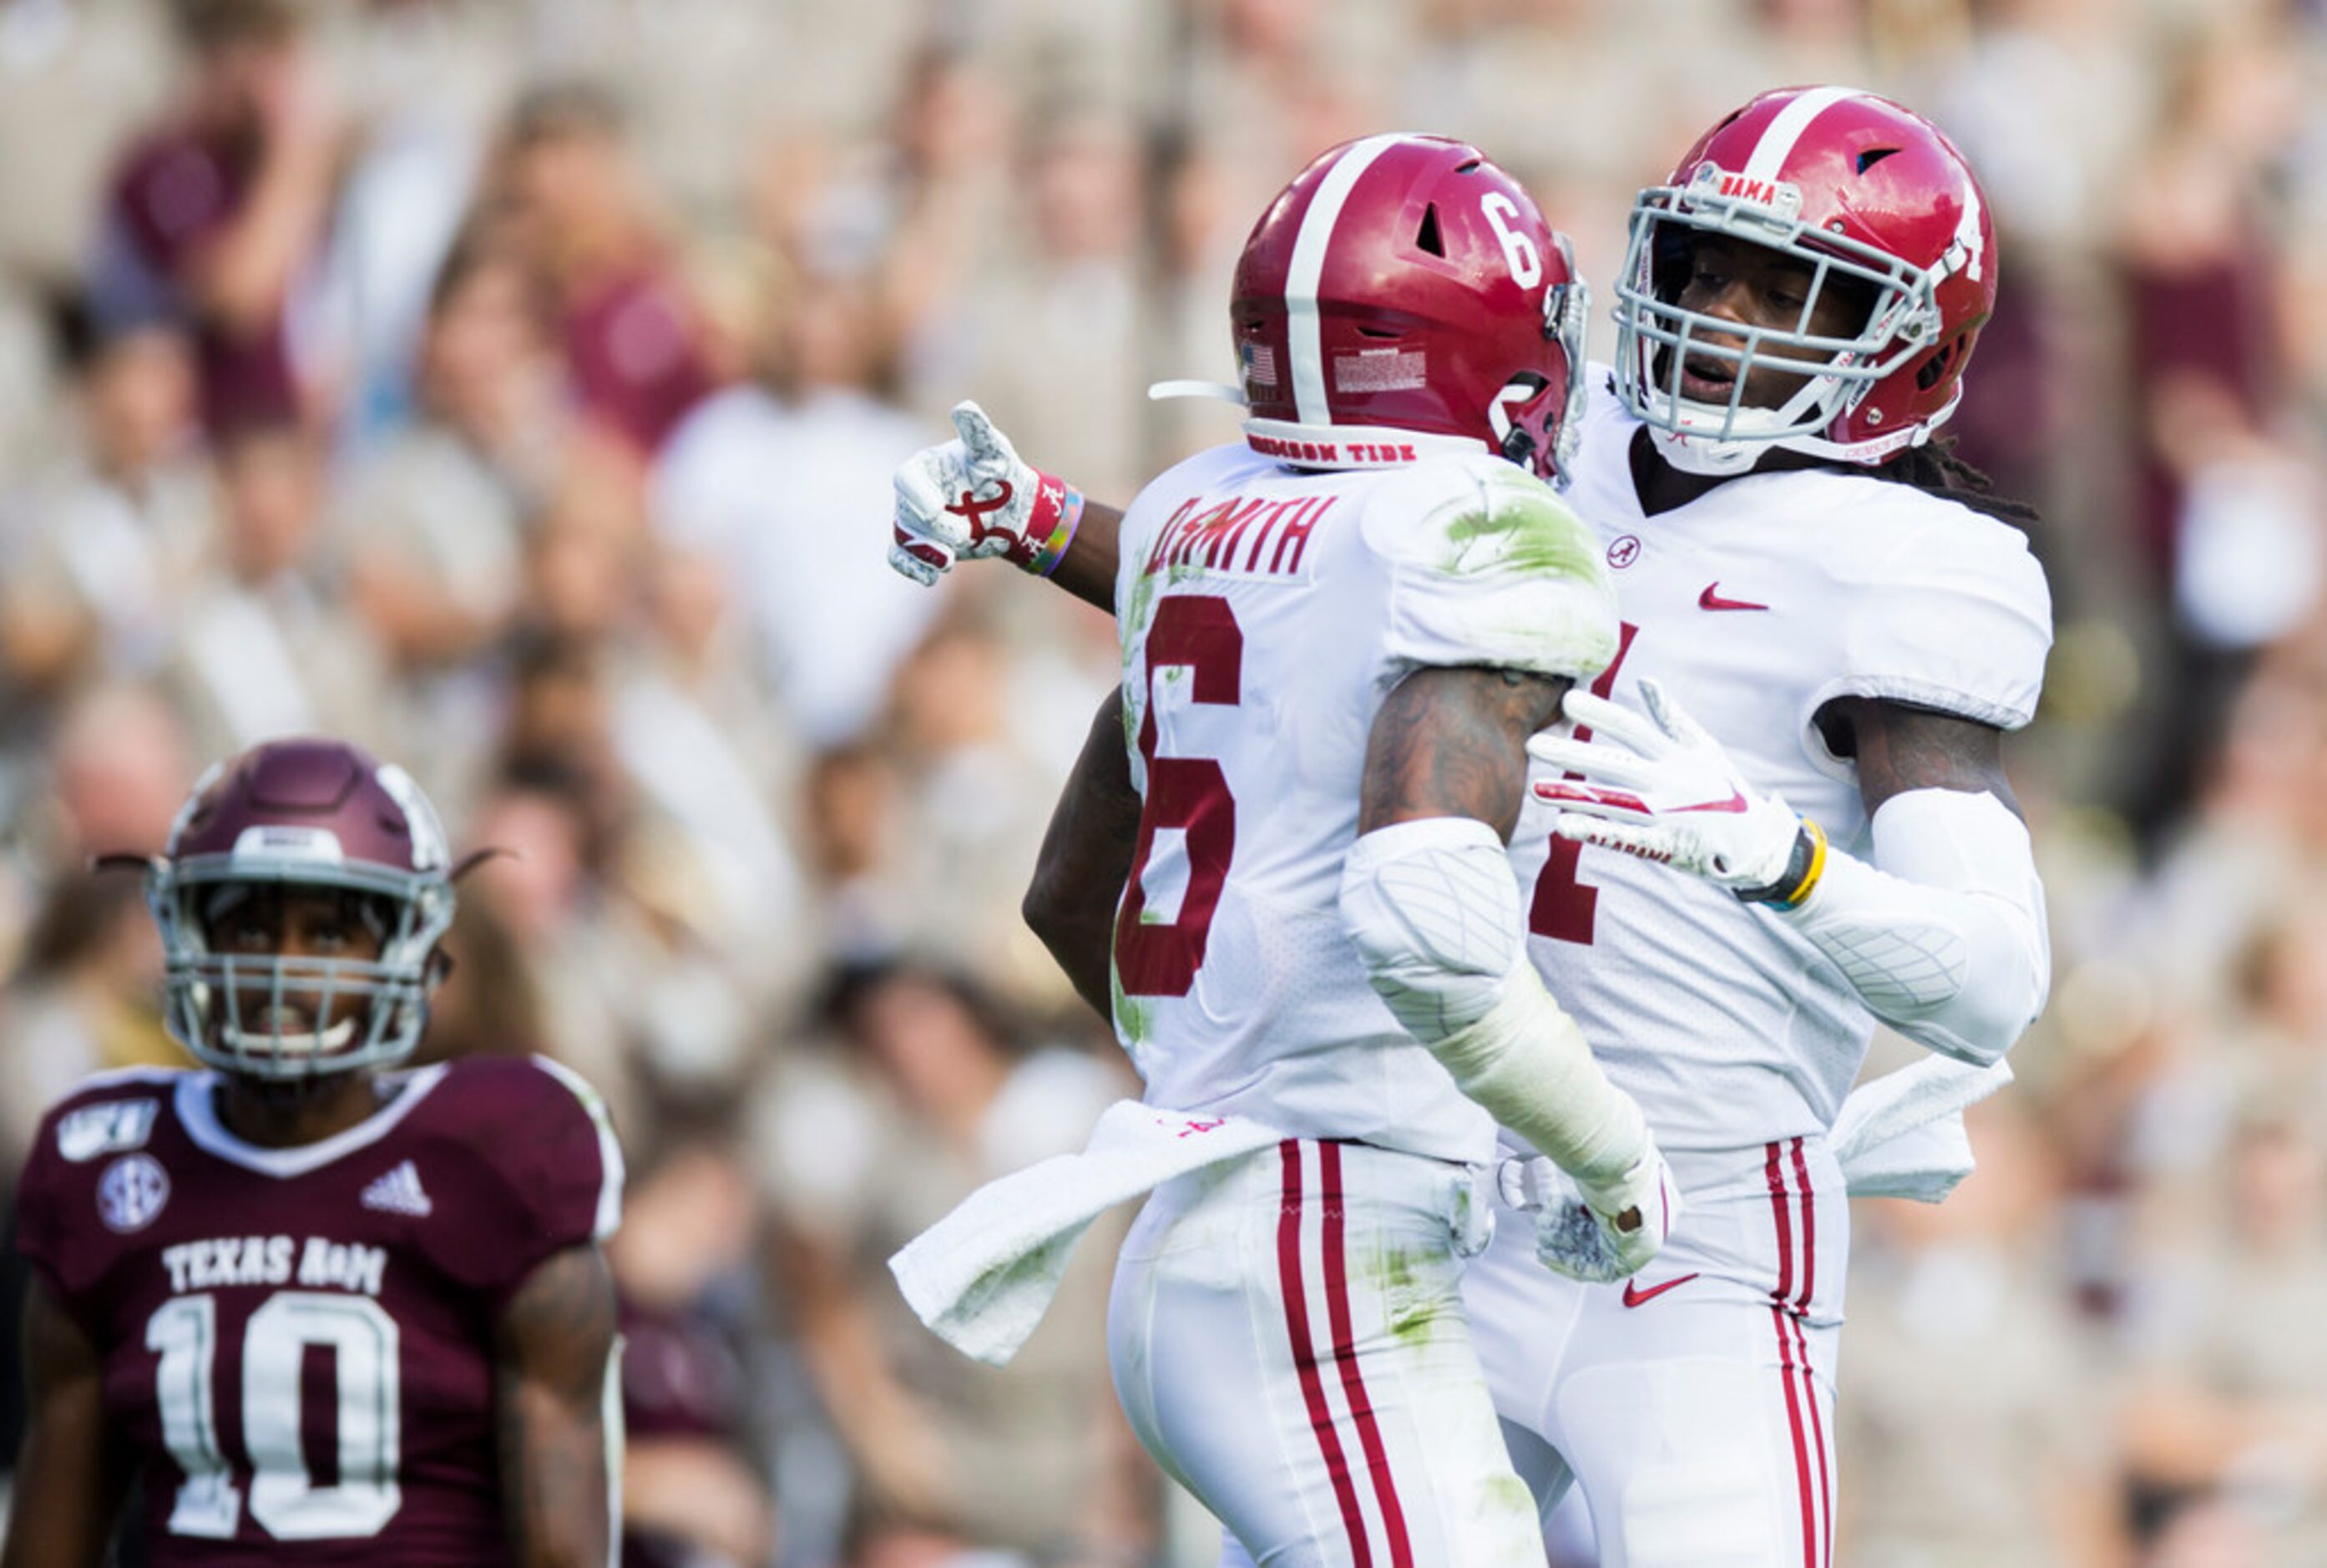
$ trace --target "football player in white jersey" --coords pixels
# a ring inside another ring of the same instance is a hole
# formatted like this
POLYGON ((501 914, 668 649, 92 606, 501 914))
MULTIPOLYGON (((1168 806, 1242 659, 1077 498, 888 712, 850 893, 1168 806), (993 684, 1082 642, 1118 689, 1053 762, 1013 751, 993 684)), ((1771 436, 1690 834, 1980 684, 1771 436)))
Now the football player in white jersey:
MULTIPOLYGON (((1575 1177, 1602 1278, 1630 1273, 1656 1254, 1671 1225, 1675 1196, 1639 1107, 1612 1087, 1527 957, 1523 891, 1508 859, 1529 768, 1525 745, 1616 653, 1620 633, 1602 547, 1549 486, 1579 374, 1582 303, 1565 247, 1519 186, 1471 146, 1436 137, 1382 135, 1323 154, 1261 216, 1238 262, 1231 314, 1255 406, 1243 441, 1192 457, 1148 484, 1119 520, 1114 593, 1125 676, 1085 748, 1098 805, 1122 807, 1127 863, 1112 871, 1074 968, 1086 994, 1110 1012, 1154 1106, 1183 1117, 1187 1149, 1224 1148, 1223 1120, 1266 1128, 1265 1142, 1162 1180, 1125 1241, 1109 1303, 1110 1359, 1120 1397, 1140 1439, 1230 1530, 1229 1554, 1262 1563, 1506 1564, 1543 1561, 1534 1504, 1510 1465, 1459 1303, 1458 1276, 1491 1229, 1498 1122, 1575 1177)), ((1055 480, 974 467, 920 499, 977 526, 1017 510, 1034 566, 1061 555, 1081 502, 1055 480)), ((1060 855, 1091 836, 1076 797, 1051 835, 1060 855)), ((963 408, 963 443, 1009 462, 974 406, 963 408)))
MULTIPOLYGON (((1955 408, 1973 343, 1993 304, 1998 265, 1986 204, 1967 164, 1937 128, 1893 102, 1843 88, 1765 93, 1719 122, 1635 206, 1618 299, 1619 362, 1593 388, 1567 496, 1597 529, 1623 611, 1617 657, 1567 707, 1573 734, 1537 742, 1536 801, 1513 835, 1513 859, 1531 887, 1532 950, 1548 986, 1654 1125, 1691 1203, 1653 1272, 1618 1287, 1575 1283, 1537 1269, 1510 1226, 1464 1278, 1463 1293, 1515 1461, 1546 1505, 1580 1479, 1610 1568, 1828 1563, 1836 1480, 1830 1433, 1849 1213, 1827 1136, 1878 1019, 1948 1058, 1995 1063, 2043 1006, 2050 966, 2042 886, 2000 761, 2000 736, 2033 717, 2051 632, 2048 588, 2016 525, 2027 519, 1930 438, 1955 408)), ((1088 891, 1130 863, 1092 838, 1048 856, 1028 911, 1071 970, 1088 891)), ((1005 553, 944 516, 901 504, 892 563, 927 578, 959 555, 1005 553)), ((1094 506, 1053 579, 1085 597, 1114 570, 1111 515, 1094 506)), ((1103 781, 1082 770, 1064 810, 1090 827, 1103 781)), ((908 468, 957 472, 968 455, 957 444, 923 453, 908 468)))

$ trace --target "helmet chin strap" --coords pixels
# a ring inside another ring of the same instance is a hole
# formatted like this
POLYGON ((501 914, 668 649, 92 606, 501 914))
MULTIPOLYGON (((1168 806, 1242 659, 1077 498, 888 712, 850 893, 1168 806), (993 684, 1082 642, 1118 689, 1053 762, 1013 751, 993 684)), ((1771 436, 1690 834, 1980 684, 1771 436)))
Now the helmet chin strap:
POLYGON ((1706 477, 1734 477, 1750 471, 1764 453, 1775 449, 1777 443, 1716 440, 1651 425, 1649 431, 1661 460, 1679 472, 1706 477))
POLYGON ((1927 419, 1883 436, 1855 443, 1837 442, 1803 433, 1760 440, 1713 439, 1650 425, 1649 428, 1660 455, 1668 465, 1682 472, 1708 477, 1734 477, 1752 471, 1765 452, 1782 450, 1846 464, 1875 467, 1901 451, 1925 444, 1952 415, 1960 403, 1963 389, 1959 384, 1947 404, 1927 419))

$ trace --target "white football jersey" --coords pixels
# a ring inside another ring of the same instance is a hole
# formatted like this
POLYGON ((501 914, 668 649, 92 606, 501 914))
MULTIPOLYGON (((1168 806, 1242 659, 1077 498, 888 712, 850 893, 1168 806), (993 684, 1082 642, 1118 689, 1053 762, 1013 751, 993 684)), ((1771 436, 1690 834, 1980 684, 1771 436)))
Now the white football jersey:
POLYGON ((1372 722, 1386 694, 1409 671, 1429 666, 1491 666, 1591 679, 1616 650, 1616 610, 1599 543, 1552 490, 1489 455, 1434 457, 1397 470, 1300 473, 1239 444, 1210 450, 1170 470, 1143 490, 1124 518, 1117 591, 1126 741, 1145 809, 1114 940, 1116 1026, 1155 1105, 1183 1111, 1240 1112, 1303 1137, 1354 1139, 1446 1160, 1478 1161, 1494 1153, 1493 1124, 1374 994, 1338 911, 1342 863, 1357 832, 1362 770, 1372 722))
MULTIPOLYGON (((1568 501, 1598 529, 1622 614, 1620 652, 1592 689, 1637 709, 1640 677, 1655 677, 1719 741, 1750 780, 1823 825, 1836 848, 1867 853, 1867 824, 1854 762, 1831 754, 1812 721, 1825 703, 1849 695, 1894 699, 2016 730, 2033 716, 2051 634, 2044 574, 2014 527, 1902 483, 1825 468, 1737 477, 1677 509, 1643 516, 1628 457, 1638 427, 1597 369, 1568 501)), ((1614 1082, 1636 1097, 1686 1187, 1758 1179, 1765 1143, 1825 1131, 1856 1077, 1875 1022, 1831 963, 1777 919, 1708 882, 1616 852, 1552 840, 1555 808, 1530 798, 1512 843, 1514 863, 1531 892, 1531 949, 1550 989, 1578 1023, 1614 1082)))

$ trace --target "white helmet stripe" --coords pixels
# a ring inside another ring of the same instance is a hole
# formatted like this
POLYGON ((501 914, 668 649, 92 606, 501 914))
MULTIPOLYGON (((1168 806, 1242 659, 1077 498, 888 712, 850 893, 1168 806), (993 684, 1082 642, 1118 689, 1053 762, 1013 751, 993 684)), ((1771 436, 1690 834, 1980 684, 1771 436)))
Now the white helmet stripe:
POLYGON ((1802 134, 1822 112, 1842 101, 1872 96, 1860 89, 1842 87, 1827 87, 1804 90, 1788 103, 1768 125, 1742 173, 1749 181, 1774 182, 1802 134))
POLYGON ((1302 219, 1290 259, 1285 288, 1288 341, 1296 410, 1303 425, 1331 424, 1322 358, 1317 293, 1332 232, 1356 181, 1385 151, 1412 138, 1393 133, 1353 142, 1326 173, 1302 219))

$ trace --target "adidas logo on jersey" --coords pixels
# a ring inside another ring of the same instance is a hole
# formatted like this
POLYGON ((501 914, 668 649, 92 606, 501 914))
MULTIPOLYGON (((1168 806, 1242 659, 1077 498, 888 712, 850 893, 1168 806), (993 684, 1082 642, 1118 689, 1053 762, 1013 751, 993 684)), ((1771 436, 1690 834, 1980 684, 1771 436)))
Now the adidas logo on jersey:
POLYGON ((360 1203, 366 1209, 425 1218, 433 1212, 433 1205, 421 1185, 416 1167, 407 1159, 370 1183, 361 1193, 360 1203))

